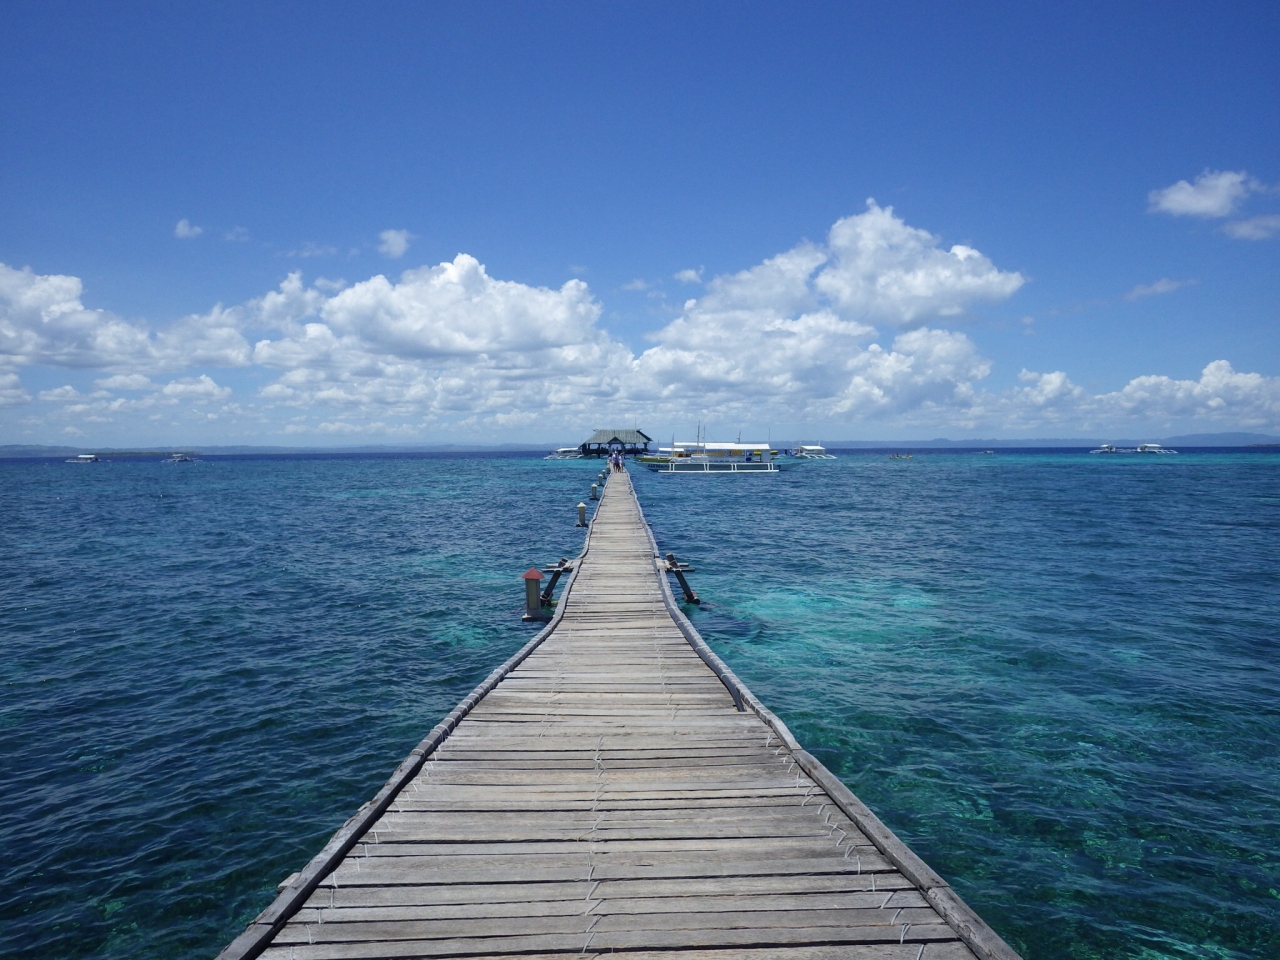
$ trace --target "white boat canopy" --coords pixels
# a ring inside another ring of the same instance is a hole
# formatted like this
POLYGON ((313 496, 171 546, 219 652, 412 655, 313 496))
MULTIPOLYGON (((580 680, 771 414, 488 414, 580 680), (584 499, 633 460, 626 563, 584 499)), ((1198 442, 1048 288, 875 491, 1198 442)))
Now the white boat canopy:
POLYGON ((710 452, 727 452, 771 450, 771 444, 767 443, 743 442, 709 442, 705 443, 691 442, 675 442, 675 449, 682 451, 696 450, 710 452))

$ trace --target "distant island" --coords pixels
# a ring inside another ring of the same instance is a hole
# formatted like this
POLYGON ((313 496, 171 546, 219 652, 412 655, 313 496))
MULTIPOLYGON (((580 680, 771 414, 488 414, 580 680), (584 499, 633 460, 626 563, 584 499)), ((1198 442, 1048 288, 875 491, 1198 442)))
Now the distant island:
POLYGON ((1225 432, 1162 437, 1153 439, 1147 436, 1135 438, 1118 437, 1002 439, 997 438, 953 440, 942 438, 927 440, 825 441, 826 446, 833 449, 848 449, 889 447, 940 448, 1092 448, 1106 442, 1119 446, 1135 446, 1140 443, 1157 442, 1168 447, 1209 448, 1267 446, 1280 445, 1280 437, 1262 434, 1237 432, 1225 432))

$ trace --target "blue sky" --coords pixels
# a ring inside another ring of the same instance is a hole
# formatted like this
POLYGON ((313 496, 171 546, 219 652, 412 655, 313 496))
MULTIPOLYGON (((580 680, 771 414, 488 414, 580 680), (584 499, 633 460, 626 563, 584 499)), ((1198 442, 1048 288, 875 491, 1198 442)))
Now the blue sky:
POLYGON ((1056 9, 1026 4, 14 4, 0 15, 0 443, 162 444, 571 440, 588 427, 637 422, 662 436, 710 422, 712 433, 858 439, 952 436, 1132 436, 1225 430, 1280 432, 1280 76, 1280 9, 1273 4, 1110 4, 1056 9))

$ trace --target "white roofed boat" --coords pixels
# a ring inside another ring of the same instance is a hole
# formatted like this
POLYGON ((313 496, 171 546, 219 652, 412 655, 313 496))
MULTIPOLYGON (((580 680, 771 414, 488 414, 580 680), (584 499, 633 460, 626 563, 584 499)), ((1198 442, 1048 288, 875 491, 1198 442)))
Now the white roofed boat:
POLYGON ((670 447, 659 448, 658 457, 637 457, 648 469, 661 473, 777 473, 785 464, 776 459, 776 452, 769 443, 739 442, 728 443, 698 442, 676 442, 670 447))
POLYGON ((791 456, 798 459, 829 460, 837 459, 834 455, 828 454, 823 446, 819 445, 800 445, 788 451, 791 456))

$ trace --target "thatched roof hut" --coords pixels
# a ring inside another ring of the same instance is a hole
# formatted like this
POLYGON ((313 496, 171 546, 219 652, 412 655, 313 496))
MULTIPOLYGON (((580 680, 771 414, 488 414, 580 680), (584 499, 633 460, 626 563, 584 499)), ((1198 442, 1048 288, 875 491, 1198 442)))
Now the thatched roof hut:
POLYGON ((627 429, 623 430, 596 430, 591 437, 578 447, 584 457, 604 457, 615 451, 628 455, 647 453, 652 438, 637 429, 627 429))

